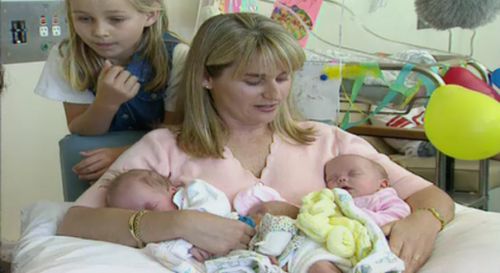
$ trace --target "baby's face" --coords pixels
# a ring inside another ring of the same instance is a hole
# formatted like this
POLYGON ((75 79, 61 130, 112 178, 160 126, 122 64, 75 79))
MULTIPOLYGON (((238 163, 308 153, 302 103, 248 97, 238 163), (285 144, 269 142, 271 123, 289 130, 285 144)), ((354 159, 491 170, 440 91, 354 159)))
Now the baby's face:
POLYGON ((167 179, 156 173, 148 171, 145 171, 138 174, 132 179, 140 180, 140 183, 130 183, 131 191, 135 194, 129 201, 132 203, 136 203, 135 207, 141 207, 139 208, 153 211, 166 211, 177 210, 177 208, 173 202, 173 196, 177 189, 168 181, 164 181, 167 179))
POLYGON ((380 189, 387 186, 387 180, 382 177, 379 172, 370 161, 362 157, 346 155, 337 157, 331 160, 325 165, 326 182, 327 188, 341 188, 349 192, 354 197, 369 195, 374 193, 380 189))

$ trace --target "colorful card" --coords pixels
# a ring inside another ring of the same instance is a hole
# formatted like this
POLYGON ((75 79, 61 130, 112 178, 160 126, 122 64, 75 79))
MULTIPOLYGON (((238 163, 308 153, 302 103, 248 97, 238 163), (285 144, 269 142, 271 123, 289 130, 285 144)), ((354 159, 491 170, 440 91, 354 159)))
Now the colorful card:
POLYGON ((250 12, 257 12, 257 0, 224 0, 220 3, 224 5, 223 10, 226 13, 250 12))
POLYGON ((308 31, 312 30, 316 21, 320 8, 324 0, 276 0, 271 18, 278 21, 289 31, 290 31, 303 47, 305 47, 308 39, 308 31))

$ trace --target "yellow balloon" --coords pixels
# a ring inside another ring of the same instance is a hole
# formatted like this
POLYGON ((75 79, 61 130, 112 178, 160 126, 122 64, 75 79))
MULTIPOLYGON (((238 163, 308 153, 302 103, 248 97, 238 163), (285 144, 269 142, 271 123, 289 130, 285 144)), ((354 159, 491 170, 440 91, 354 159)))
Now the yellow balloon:
POLYGON ((426 135, 432 144, 439 150, 445 154, 454 158, 466 160, 478 160, 488 158, 500 153, 500 103, 488 96, 478 92, 456 85, 445 85, 436 89, 431 96, 428 105, 426 109, 424 126, 426 135))

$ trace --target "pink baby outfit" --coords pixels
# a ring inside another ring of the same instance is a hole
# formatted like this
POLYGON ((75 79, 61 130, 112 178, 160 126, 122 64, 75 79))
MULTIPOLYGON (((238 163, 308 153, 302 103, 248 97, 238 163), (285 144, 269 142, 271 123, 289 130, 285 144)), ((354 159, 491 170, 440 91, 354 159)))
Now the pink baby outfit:
POLYGON ((363 210, 367 215, 373 219, 378 226, 382 226, 388 223, 404 218, 410 214, 411 210, 408 204, 398 197, 397 192, 391 187, 380 189, 380 190, 373 194, 354 198, 355 205, 363 210))
POLYGON ((197 178, 202 179, 225 193, 229 200, 233 200, 237 193, 261 182, 265 185, 275 189, 287 201, 296 205, 300 204, 301 198, 310 192, 324 188, 324 166, 327 161, 341 154, 359 154, 381 164, 388 172, 391 185, 403 200, 412 194, 432 184, 406 170, 392 161, 386 156, 377 152, 368 142, 361 138, 346 132, 336 127, 314 122, 302 122, 301 127, 314 127, 316 131, 316 140, 308 145, 298 144, 275 133, 266 162, 260 177, 255 177, 251 172, 244 168, 227 147, 223 151, 224 158, 196 158, 187 154, 176 145, 176 135, 167 129, 158 129, 150 132, 120 156, 112 165, 108 171, 77 200, 76 205, 92 207, 104 207, 107 188, 102 186, 108 184, 116 175, 131 169, 151 169, 164 176, 168 177, 178 186, 183 185, 197 178))
POLYGON ((261 183, 257 184, 237 194, 233 201, 233 206, 236 211, 240 215, 247 216, 251 208, 261 203, 271 201, 285 201, 280 195, 277 191, 261 183))

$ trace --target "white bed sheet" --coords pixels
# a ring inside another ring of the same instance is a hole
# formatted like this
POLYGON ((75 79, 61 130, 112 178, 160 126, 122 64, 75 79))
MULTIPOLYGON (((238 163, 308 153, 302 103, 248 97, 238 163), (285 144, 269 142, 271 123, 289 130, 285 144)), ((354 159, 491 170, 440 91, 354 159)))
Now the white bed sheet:
MULTIPOLYGON (((100 272, 113 273, 136 273, 140 272, 157 273, 169 272, 167 269, 140 250, 115 244, 54 235, 58 223, 72 203, 39 202, 23 210, 21 219, 22 234, 14 254, 12 267, 14 273, 96 273, 100 272)), ((439 235, 433 255, 420 272, 425 273, 451 272, 458 273, 468 273, 472 272, 485 273, 500 273, 500 214, 481 211, 457 205, 455 220, 448 225, 439 235)))

